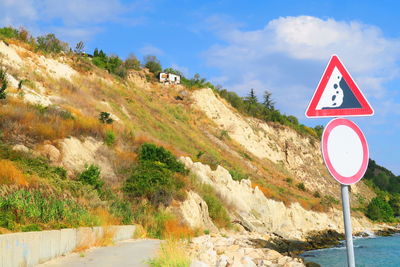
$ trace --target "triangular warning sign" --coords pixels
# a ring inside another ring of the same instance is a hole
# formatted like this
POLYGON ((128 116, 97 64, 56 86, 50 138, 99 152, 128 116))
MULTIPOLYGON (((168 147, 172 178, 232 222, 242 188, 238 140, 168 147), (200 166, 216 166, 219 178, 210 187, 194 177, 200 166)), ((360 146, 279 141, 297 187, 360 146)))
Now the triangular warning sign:
POLYGON ((369 116, 373 115, 374 111, 346 69, 342 63, 336 55, 333 55, 330 60, 306 111, 306 116, 310 118, 327 117, 363 116, 369 116))

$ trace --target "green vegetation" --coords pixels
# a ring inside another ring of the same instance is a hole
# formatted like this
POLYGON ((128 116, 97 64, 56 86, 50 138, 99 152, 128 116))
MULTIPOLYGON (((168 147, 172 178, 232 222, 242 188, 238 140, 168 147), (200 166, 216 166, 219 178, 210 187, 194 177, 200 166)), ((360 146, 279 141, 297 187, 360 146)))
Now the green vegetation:
MULTIPOLYGON (((98 223, 95 216, 91 215, 88 211, 76 202, 70 199, 66 199, 59 195, 52 194, 51 192, 42 192, 39 190, 34 189, 30 190, 26 189, 20 189, 7 194, 0 195, 0 226, 12 230, 20 230, 20 225, 43 224, 51 225, 55 227, 70 226, 76 227, 84 225, 89 226, 97 225, 98 223)), ((37 229, 41 229, 39 225, 37 229)))
POLYGON ((115 133, 113 131, 109 130, 107 131, 106 132, 104 142, 106 145, 111 146, 115 143, 116 139, 115 133))
POLYGON ((111 118, 111 114, 107 112, 100 112, 99 117, 100 122, 104 124, 111 124, 113 123, 113 119, 111 118))
POLYGON ((187 174, 187 171, 182 163, 178 161, 176 157, 170 152, 163 147, 148 143, 145 143, 140 147, 139 152, 139 161, 143 163, 149 161, 151 162, 164 164, 163 168, 165 168, 171 171, 180 173, 187 174))
POLYGON ((187 173, 183 165, 168 151, 164 148, 152 144, 144 143, 139 150, 139 163, 134 169, 129 177, 126 181, 123 188, 125 194, 131 198, 145 198, 157 207, 161 204, 168 207, 174 198, 182 200, 185 196, 183 189, 184 189, 186 184, 182 175, 187 173))
POLYGON ((181 241, 171 240, 162 243, 157 257, 148 261, 148 264, 153 267, 190 267, 191 261, 184 249, 184 245, 181 241))
POLYGON ((69 47, 67 43, 63 42, 56 38, 57 37, 53 34, 49 34, 37 37, 36 49, 42 51, 46 53, 54 53, 67 52, 69 51, 69 47))
POLYGON ((105 182, 101 180, 100 175, 100 168, 97 166, 93 164, 90 165, 86 166, 84 170, 79 174, 78 179, 80 181, 85 184, 91 185, 95 189, 99 191, 100 190, 101 190, 105 182))
POLYGON ((231 226, 231 221, 227 211, 215 191, 210 185, 202 184, 201 185, 197 185, 197 190, 203 199, 207 204, 210 218, 212 219, 215 224, 219 227, 227 228, 231 226))
POLYGON ((391 207, 387 201, 380 197, 374 197, 368 205, 366 214, 369 218, 373 220, 386 222, 390 222, 394 221, 394 213, 391 207))
POLYGON ((8 86, 8 82, 6 74, 6 70, 2 67, 0 67, 0 99, 5 99, 6 97, 6 90, 8 86))
POLYGON ((131 224, 133 218, 131 205, 111 192, 106 192, 103 185, 104 182, 100 179, 100 169, 94 165, 88 165, 83 172, 79 174, 76 180, 68 179, 66 170, 60 167, 50 166, 47 160, 39 157, 35 157, 29 154, 11 150, 9 146, 0 143, 0 159, 1 163, 0 174, 0 227, 6 228, 13 231, 21 231, 51 229, 71 227, 101 225, 109 216, 114 223, 120 222, 126 224, 131 224), (12 179, 13 186, 3 186, 9 184, 8 178, 12 179), (104 211, 100 214, 96 212, 99 208, 104 211))
POLYGON ((304 183, 299 183, 295 186, 298 186, 296 187, 302 191, 306 191, 306 189, 304 183))
POLYGON ((221 97, 225 99, 235 108, 240 112, 246 115, 258 118, 267 122, 277 122, 281 124, 286 125, 294 129, 301 134, 305 134, 313 136, 315 138, 320 137, 322 133, 321 126, 317 126, 314 129, 298 123, 298 119, 293 115, 288 116, 280 113, 279 110, 275 109, 275 104, 273 100, 270 92, 266 91, 264 93, 262 102, 259 102, 255 93, 254 89, 251 89, 247 97, 241 97, 236 94, 225 89, 219 89, 213 86, 208 86, 215 90, 221 97))
POLYGON ((152 55, 148 55, 144 57, 144 67, 148 68, 150 72, 151 72, 156 75, 158 75, 162 70, 162 68, 160 62, 157 58, 157 57, 152 55))
POLYGON ((249 179, 249 176, 246 174, 245 174, 238 170, 232 169, 233 170, 229 170, 229 172, 231 175, 233 180, 237 181, 241 181, 243 179, 249 179))
POLYGON ((400 176, 396 176, 389 170, 379 165, 373 160, 370 159, 369 163, 368 168, 364 176, 366 180, 366 184, 369 185, 377 194, 379 196, 371 200, 367 207, 366 211, 366 215, 373 220, 388 222, 394 221, 396 217, 400 216, 400 176))

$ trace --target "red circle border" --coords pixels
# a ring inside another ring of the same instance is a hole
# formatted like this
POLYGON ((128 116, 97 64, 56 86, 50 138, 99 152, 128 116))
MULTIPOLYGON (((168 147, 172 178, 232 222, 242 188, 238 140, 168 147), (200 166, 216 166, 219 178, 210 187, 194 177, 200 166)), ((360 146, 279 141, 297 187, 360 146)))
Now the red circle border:
POLYGON ((365 137, 360 128, 353 122, 349 120, 342 118, 337 118, 330 121, 325 128, 322 135, 322 143, 321 148, 324 161, 331 175, 340 183, 345 185, 349 185, 357 183, 364 175, 366 171, 368 165, 369 157, 369 152, 367 142, 365 137), (350 177, 346 177, 339 174, 334 168, 329 157, 328 148, 327 149, 329 136, 333 129, 338 126, 343 126, 341 125, 347 126, 353 130, 357 134, 360 139, 362 145, 363 151, 363 160, 360 168, 357 173, 350 177))

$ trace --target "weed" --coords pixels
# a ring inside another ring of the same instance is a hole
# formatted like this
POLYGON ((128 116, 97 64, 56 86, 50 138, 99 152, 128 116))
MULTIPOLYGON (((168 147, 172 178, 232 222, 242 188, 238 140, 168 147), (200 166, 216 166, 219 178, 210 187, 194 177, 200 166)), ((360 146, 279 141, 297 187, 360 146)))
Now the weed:
POLYGON ((105 135, 105 137, 104 141, 107 146, 111 146, 115 143, 116 137, 114 132, 110 130, 108 130, 105 135))
POLYGON ((189 267, 191 261, 184 249, 184 244, 181 243, 184 241, 168 240, 162 243, 159 251, 157 257, 148 261, 148 264, 153 267, 189 267))

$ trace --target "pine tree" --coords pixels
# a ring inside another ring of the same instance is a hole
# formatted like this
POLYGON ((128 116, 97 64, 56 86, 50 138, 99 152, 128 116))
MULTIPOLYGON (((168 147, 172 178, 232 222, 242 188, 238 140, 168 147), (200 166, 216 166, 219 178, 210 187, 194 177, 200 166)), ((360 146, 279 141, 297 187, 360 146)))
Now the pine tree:
POLYGON ((254 104, 258 103, 258 101, 257 97, 253 88, 252 88, 249 93, 250 94, 246 97, 246 101, 247 101, 249 105, 256 105, 254 104))
POLYGON ((274 104, 275 106, 275 102, 272 99, 272 92, 271 94, 268 90, 264 91, 263 100, 263 104, 265 108, 269 110, 273 110, 275 109, 274 104))

